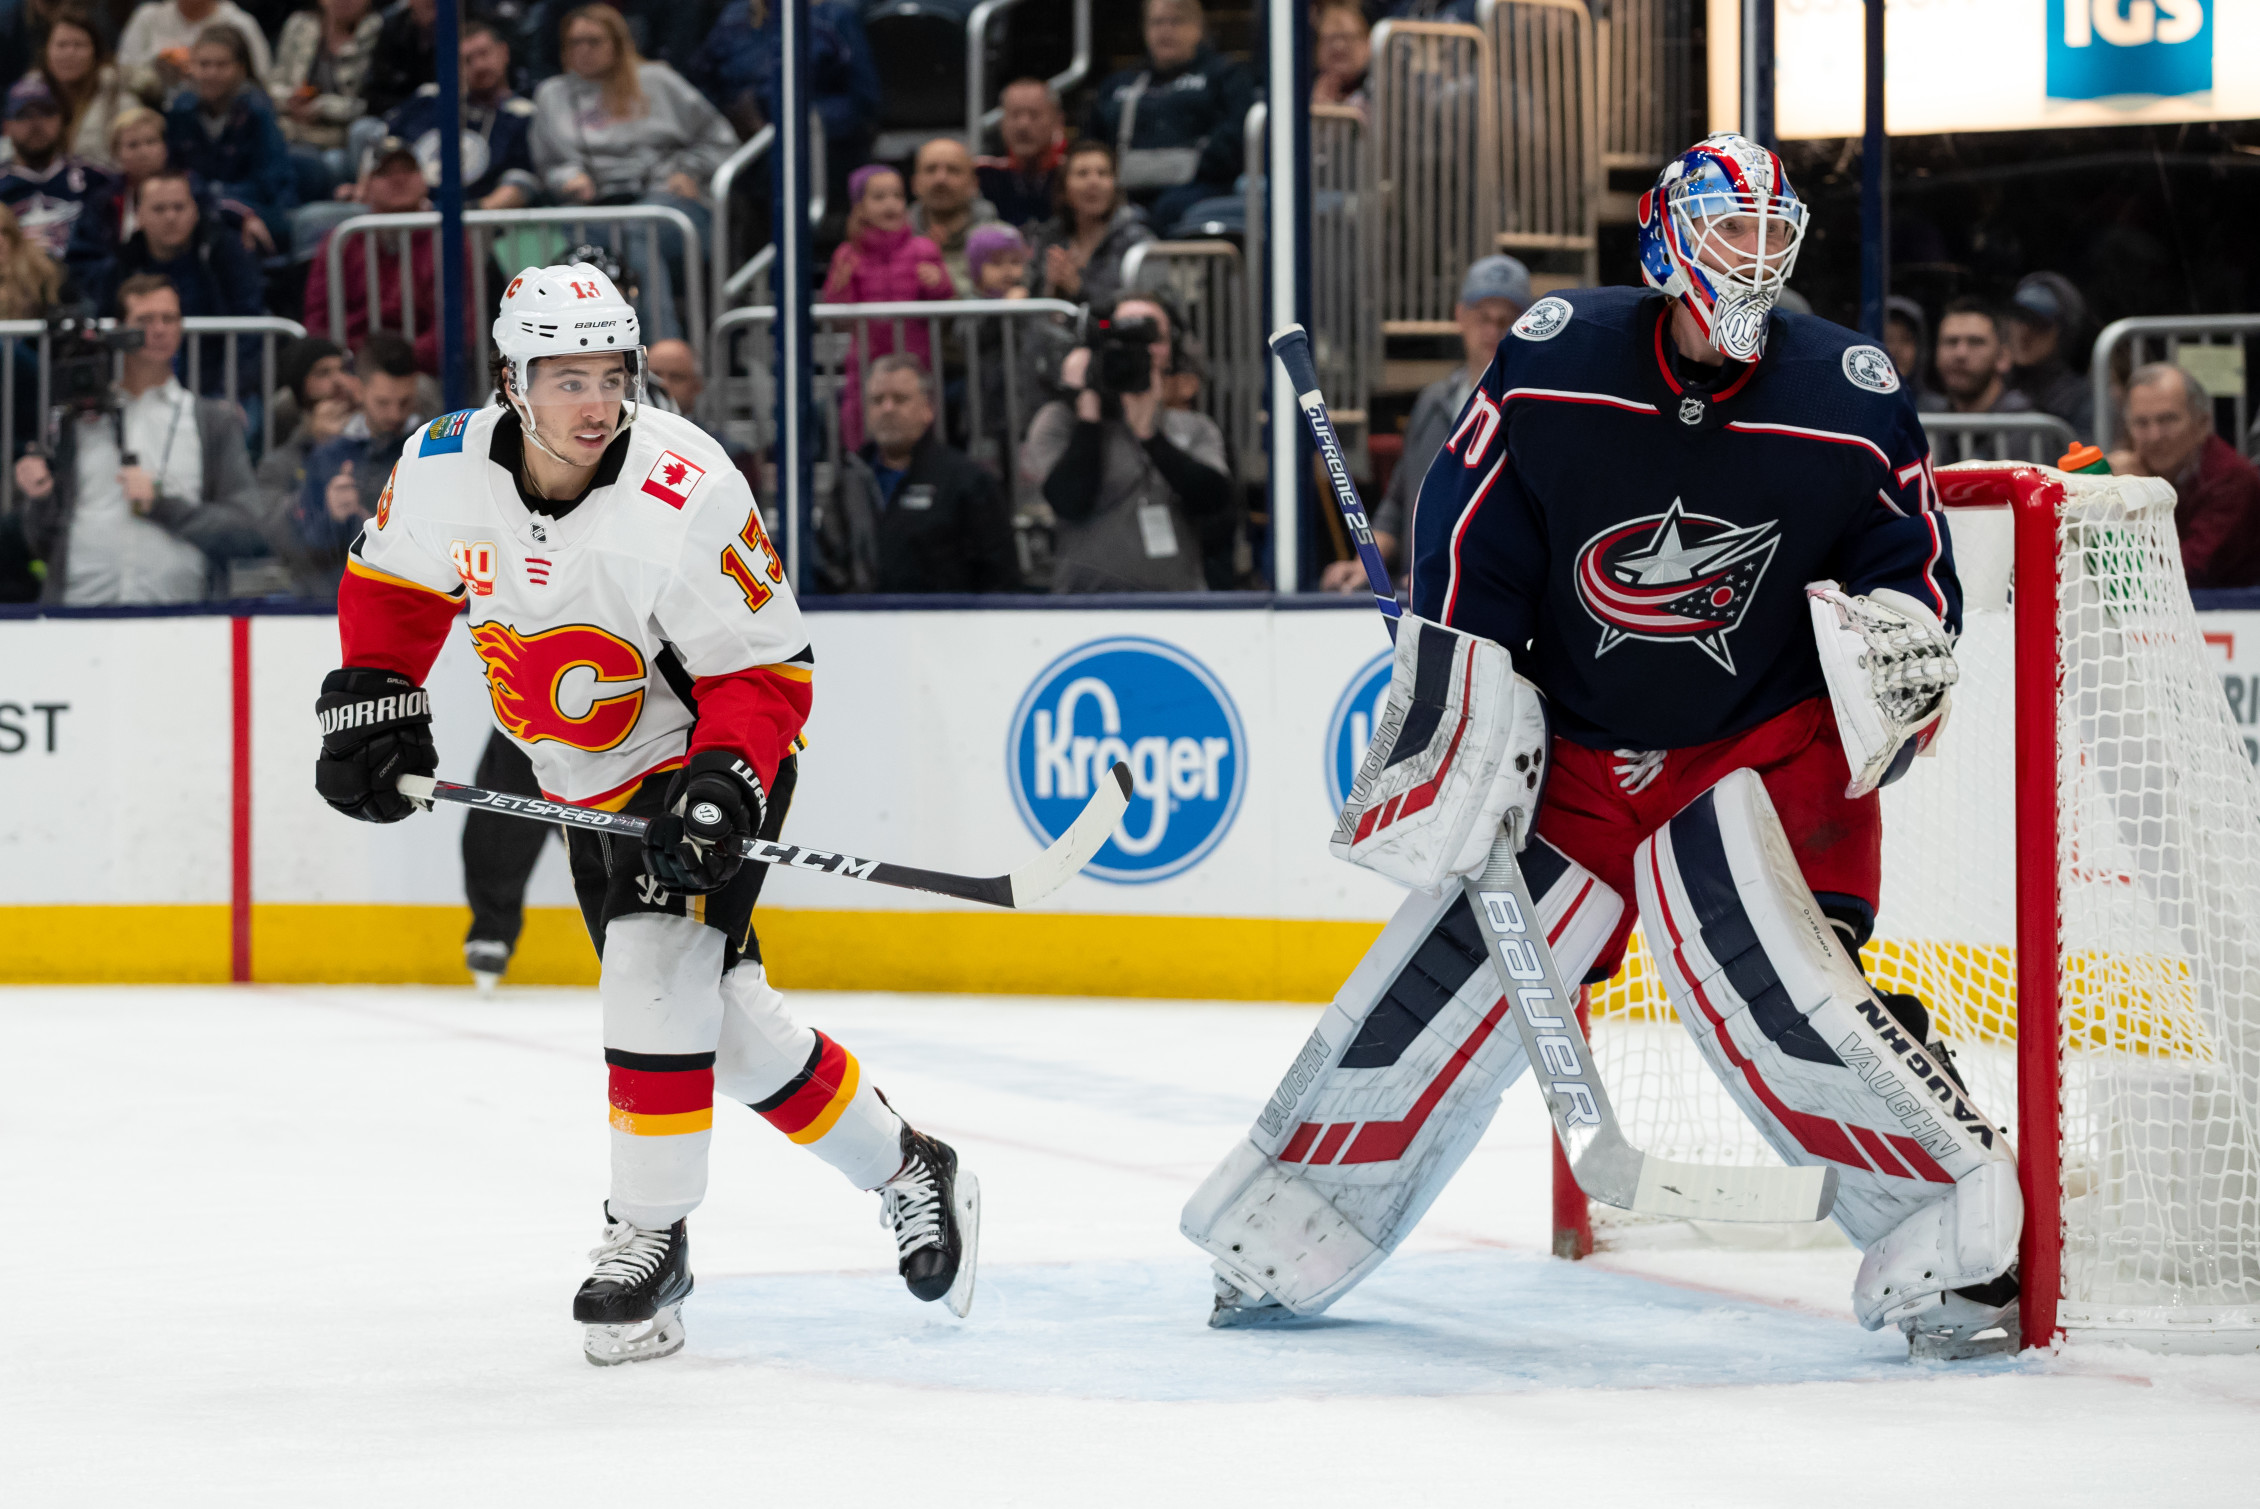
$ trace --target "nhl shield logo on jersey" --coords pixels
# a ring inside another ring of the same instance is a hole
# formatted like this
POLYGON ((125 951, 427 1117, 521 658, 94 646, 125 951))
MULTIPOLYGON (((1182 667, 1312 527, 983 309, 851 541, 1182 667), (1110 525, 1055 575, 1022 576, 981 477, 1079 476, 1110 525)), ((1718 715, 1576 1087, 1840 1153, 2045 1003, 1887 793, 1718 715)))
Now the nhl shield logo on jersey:
POLYGON ((470 637, 485 666, 495 718, 504 731, 525 744, 549 740, 598 754, 619 747, 636 727, 645 699, 646 664, 634 644, 591 625, 570 625, 524 635, 497 620, 475 626, 470 637))
POLYGON ((1559 334, 1574 317, 1574 308, 1565 300, 1554 295, 1536 301, 1510 328, 1515 335, 1530 341, 1546 341, 1559 334))
POLYGON ((661 500, 676 509, 682 508, 705 474, 705 470, 672 451, 663 451, 642 485, 642 491, 661 500))
POLYGON ((1731 674, 1736 670, 1726 639, 1741 623, 1780 541, 1778 521, 1740 527, 1723 519, 1688 512, 1677 498, 1666 511, 1610 527, 1593 537, 1580 549, 1574 569, 1580 603, 1601 626, 1596 659, 1629 638, 1664 643, 1692 643, 1731 674))
POLYGON ((1902 384, 1887 353, 1873 345, 1856 345, 1846 349, 1842 356, 1842 369, 1846 378, 1858 387, 1881 394, 1896 392, 1902 384))

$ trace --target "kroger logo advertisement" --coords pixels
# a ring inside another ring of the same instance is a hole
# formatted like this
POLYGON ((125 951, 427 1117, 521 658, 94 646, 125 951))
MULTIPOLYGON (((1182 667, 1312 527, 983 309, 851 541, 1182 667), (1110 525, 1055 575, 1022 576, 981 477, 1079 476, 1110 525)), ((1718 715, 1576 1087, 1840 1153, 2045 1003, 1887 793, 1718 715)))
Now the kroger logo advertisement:
POLYGON ((1238 711, 1221 685, 1201 662, 1171 645, 1145 638, 1115 636, 1072 649, 1041 672, 1014 712, 1008 749, 1008 769, 1015 803, 1025 823, 1047 844, 1063 832, 1096 789, 1093 781, 1119 760, 1130 767, 1133 799, 1116 832, 1085 873, 1116 883, 1144 883, 1175 876, 1200 862, 1225 836, 1239 810, 1246 782, 1246 741, 1238 711))
POLYGON ((2048 0, 2047 95, 2052 98, 2083 100, 2123 95, 2179 95, 2211 91, 2213 84, 2212 0, 2048 0))
POLYGON ((1345 803, 1380 716, 1391 679, 1394 652, 1384 651, 1360 668, 1334 706, 1329 722, 1325 755, 1325 783, 1331 813, 1338 814, 1345 803))

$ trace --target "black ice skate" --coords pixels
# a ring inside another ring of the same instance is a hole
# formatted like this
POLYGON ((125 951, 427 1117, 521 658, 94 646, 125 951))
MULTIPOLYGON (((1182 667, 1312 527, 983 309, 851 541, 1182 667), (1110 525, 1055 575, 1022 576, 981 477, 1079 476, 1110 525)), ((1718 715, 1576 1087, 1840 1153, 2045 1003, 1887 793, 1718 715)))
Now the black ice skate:
POLYGON ((976 1274, 979 1218, 979 1185, 974 1175, 959 1172, 957 1156, 948 1145, 905 1127, 900 1138, 905 1163, 895 1177, 882 1187, 882 1224, 893 1230, 900 1257, 898 1270, 913 1296, 923 1301, 943 1300, 954 1315, 964 1317, 972 1304, 976 1274))
POLYGON ((465 961, 480 994, 491 993, 499 983, 507 968, 512 952, 511 945, 497 940, 475 940, 466 941, 464 948, 465 961))
POLYGON ((691 1294, 694 1281, 687 1262, 687 1222, 680 1220, 664 1230, 648 1230, 612 1217, 607 1206, 605 1241, 590 1254, 596 1265, 574 1298, 573 1316, 586 1326, 585 1353, 590 1364, 601 1366, 662 1358, 681 1350, 686 1340, 679 1314, 680 1303, 691 1294))

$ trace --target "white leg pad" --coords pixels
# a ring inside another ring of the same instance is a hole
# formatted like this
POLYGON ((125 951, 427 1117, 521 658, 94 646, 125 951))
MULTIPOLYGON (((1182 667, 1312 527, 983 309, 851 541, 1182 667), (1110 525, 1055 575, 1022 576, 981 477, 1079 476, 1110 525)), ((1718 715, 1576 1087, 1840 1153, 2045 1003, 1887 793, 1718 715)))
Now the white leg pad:
POLYGON ((1854 1301, 1863 1326, 1879 1328, 1920 1300, 1906 1289, 1931 1274, 1930 1303, 1944 1290, 1997 1277, 2014 1262, 2022 1205, 2006 1133, 1987 1119, 1884 1008, 1841 947, 1807 886, 1759 776, 1743 769, 1728 775, 1640 845, 1635 857, 1636 885, 1646 937, 1671 1000, 1713 1072, 1783 1160, 1798 1166, 1837 1164, 1841 1185, 1832 1218, 1867 1255, 1854 1301))
MULTIPOLYGON (((1268 1294, 1299 1315, 1318 1314, 1374 1269, 1416 1224, 1486 1130, 1505 1089, 1528 1065, 1492 971, 1484 936, 1456 887, 1443 894, 1411 892, 1325 1013, 1250 1132, 1209 1176, 1184 1209, 1180 1228, 1250 1294, 1268 1294)), ((1621 897, 1541 841, 1531 843, 1522 859, 1565 980, 1582 977, 1622 915, 1621 897)))

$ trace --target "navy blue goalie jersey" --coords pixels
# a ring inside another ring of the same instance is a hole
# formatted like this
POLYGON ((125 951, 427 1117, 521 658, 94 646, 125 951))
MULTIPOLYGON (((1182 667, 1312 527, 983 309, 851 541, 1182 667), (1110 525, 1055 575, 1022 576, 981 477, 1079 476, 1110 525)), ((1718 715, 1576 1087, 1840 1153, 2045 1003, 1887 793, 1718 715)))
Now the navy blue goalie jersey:
POLYGON ((1507 646, 1519 670, 1547 695, 1553 731, 1587 747, 1656 750, 1701 745, 1745 730, 1825 690, 1803 587, 1833 578, 1855 595, 1892 587, 1924 603, 1958 632, 1961 595, 1920 422, 1885 353, 1849 330, 1818 318, 1776 311, 1760 361, 1705 369, 1675 356, 1665 297, 1631 288, 1572 290, 1536 302, 1512 328, 1423 480, 1413 520, 1412 611, 1507 646))

